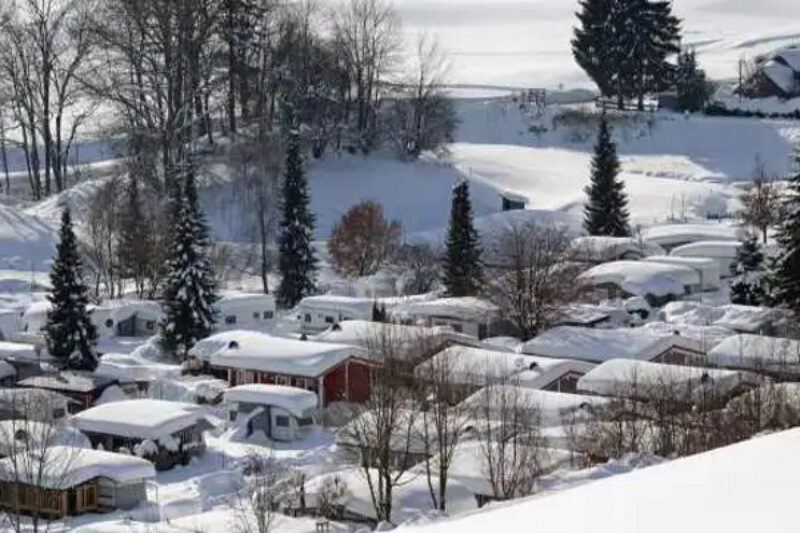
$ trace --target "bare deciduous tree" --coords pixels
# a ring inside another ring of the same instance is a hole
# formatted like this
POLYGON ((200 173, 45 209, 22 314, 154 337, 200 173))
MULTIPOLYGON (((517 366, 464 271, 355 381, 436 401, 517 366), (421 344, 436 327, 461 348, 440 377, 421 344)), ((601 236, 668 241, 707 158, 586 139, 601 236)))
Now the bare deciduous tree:
POLYGON ((401 226, 399 222, 385 220, 381 204, 369 201, 357 205, 348 210, 334 227, 327 243, 335 268, 341 273, 348 276, 357 277, 374 274, 390 260, 400 246, 401 226))
POLYGON ((566 229, 529 223, 519 223, 507 228, 494 243, 487 244, 486 263, 491 272, 488 290, 490 299, 503 310, 504 314, 516 327, 520 335, 525 339, 530 338, 549 326, 562 310, 564 305, 576 300, 580 293, 580 285, 576 281, 578 268, 572 261, 572 251, 566 229))
POLYGON ((769 229, 777 224, 780 219, 781 192, 776 182, 777 180, 768 175, 763 164, 759 160, 756 165, 753 181, 741 196, 743 221, 748 225, 758 230, 764 243, 767 243, 769 229))
POLYGON ((440 277, 441 254, 427 244, 406 244, 401 246, 396 255, 396 262, 403 270, 405 276, 403 289, 403 293, 407 295, 429 293, 437 287, 440 277))

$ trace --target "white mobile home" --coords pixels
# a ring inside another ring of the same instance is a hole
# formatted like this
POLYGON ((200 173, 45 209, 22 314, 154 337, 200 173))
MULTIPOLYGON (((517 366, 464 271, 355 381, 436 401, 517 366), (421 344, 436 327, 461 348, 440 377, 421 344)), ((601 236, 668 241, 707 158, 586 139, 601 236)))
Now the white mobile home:
POLYGON ((268 326, 274 321, 276 314, 276 302, 274 296, 261 293, 248 293, 228 291, 223 293, 215 306, 219 314, 216 326, 217 330, 246 329, 260 330, 268 326))
POLYGON ((314 334, 323 332, 334 324, 348 320, 372 320, 373 309, 377 301, 369 298, 361 298, 331 295, 321 295, 304 298, 297 306, 297 318, 300 323, 301 331, 308 334, 314 334))
POLYGON ((720 280, 722 276, 721 274, 719 262, 712 258, 698 257, 684 257, 676 255, 660 255, 647 257, 645 261, 651 263, 656 263, 670 265, 676 265, 694 269, 700 277, 700 290, 704 292, 715 291, 719 290, 721 285, 720 280))
POLYGON ((670 253, 670 256, 707 258, 715 260, 719 265, 721 277, 726 278, 731 276, 731 266, 735 261, 738 251, 741 246, 741 241, 735 241, 723 240, 721 241, 699 241, 674 248, 670 253))
POLYGON ((391 312, 392 316, 399 319, 405 323, 432 326, 447 326, 459 333, 464 333, 480 339, 491 337, 507 333, 507 329, 502 321, 499 308, 491 302, 475 297, 451 297, 431 300, 412 301, 394 308, 391 312))
POLYGON ((595 266, 579 276, 578 281, 586 286, 594 299, 602 300, 643 296, 651 306, 661 305, 672 300, 692 297, 700 292, 701 277, 697 270, 686 266, 642 261, 615 261, 595 266))
POLYGON ((224 401, 229 413, 229 420, 237 429, 236 433, 243 437, 247 437, 260 430, 268 438, 280 441, 292 441, 306 436, 313 426, 318 406, 318 398, 315 393, 307 390, 288 386, 263 384, 248 384, 234 387, 224 392, 224 401))
POLYGON ((648 256, 664 254, 664 249, 656 244, 630 237, 584 236, 573 240, 570 244, 571 257, 575 261, 592 264, 599 264, 612 261, 625 260, 641 260, 648 256))
POLYGON ((713 223, 715 224, 669 224, 645 228, 642 233, 642 237, 647 241, 655 243, 668 251, 680 246, 701 241, 737 241, 740 230, 737 226, 713 223))

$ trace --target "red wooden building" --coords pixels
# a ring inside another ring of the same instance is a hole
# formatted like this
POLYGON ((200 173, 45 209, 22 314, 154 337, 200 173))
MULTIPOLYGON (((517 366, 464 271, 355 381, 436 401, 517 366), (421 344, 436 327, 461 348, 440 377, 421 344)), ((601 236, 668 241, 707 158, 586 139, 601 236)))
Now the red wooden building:
POLYGON ((367 358, 363 349, 347 345, 312 342, 271 336, 261 333, 246 331, 235 331, 213 336, 203 342, 210 346, 216 343, 216 349, 208 356, 211 369, 225 373, 231 386, 254 383, 286 385, 314 391, 319 395, 321 407, 336 401, 346 401, 359 403, 367 401, 370 391, 370 369, 373 365, 367 358))

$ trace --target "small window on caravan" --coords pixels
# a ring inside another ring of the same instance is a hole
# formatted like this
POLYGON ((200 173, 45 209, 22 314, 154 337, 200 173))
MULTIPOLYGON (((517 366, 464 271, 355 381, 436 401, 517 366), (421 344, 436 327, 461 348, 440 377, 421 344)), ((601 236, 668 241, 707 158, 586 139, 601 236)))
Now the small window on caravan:
POLYGON ((237 319, 236 315, 227 315, 225 318, 225 323, 229 325, 236 324, 237 320, 237 319))
POLYGON ((274 312, 272 311, 264 311, 263 314, 263 318, 267 320, 275 318, 274 317, 274 312))
POLYGON ((289 416, 279 415, 275 417, 275 422, 277 427, 288 427, 289 425, 289 416))

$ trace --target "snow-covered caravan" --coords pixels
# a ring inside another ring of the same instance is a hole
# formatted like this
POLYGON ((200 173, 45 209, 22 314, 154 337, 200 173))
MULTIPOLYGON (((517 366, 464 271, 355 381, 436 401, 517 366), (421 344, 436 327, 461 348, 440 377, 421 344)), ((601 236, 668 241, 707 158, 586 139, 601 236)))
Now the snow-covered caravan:
POLYGON ((347 320, 372 320, 373 309, 376 304, 376 300, 369 298, 361 298, 332 295, 320 295, 303 298, 297 307, 297 318, 301 325, 301 329, 304 333, 311 334, 320 333, 335 324, 347 320))
POLYGON ((713 241, 709 240, 696 242, 677 247, 671 250, 670 255, 678 257, 686 257, 709 258, 714 260, 719 264, 721 278, 726 278, 731 276, 731 267, 734 263, 739 249, 741 246, 741 241, 713 241))
POLYGON ((560 326, 546 331, 526 342, 519 348, 522 353, 536 356, 578 360, 598 363, 619 358, 677 364, 687 364, 702 358, 705 352, 703 343, 677 334, 667 334, 642 328, 600 329, 560 326))
POLYGON ((443 326, 452 328, 456 332, 468 334, 479 339, 496 336, 508 333, 508 328, 502 319, 499 308, 490 302, 476 297, 451 297, 431 300, 412 301, 394 308, 391 312, 392 316, 410 324, 422 324, 428 326, 443 326))
POLYGON ((576 261, 592 264, 599 264, 612 261, 623 260, 639 260, 651 255, 664 254, 664 249, 656 244, 631 237, 583 236, 575 239, 570 243, 571 257, 576 261))
POLYGON ((217 334, 201 341, 190 351, 190 356, 201 361, 207 361, 215 372, 224 374, 231 386, 254 383, 276 384, 296 387, 316 392, 323 407, 334 401, 364 402, 368 398, 370 389, 370 367, 375 363, 369 361, 364 350, 356 346, 298 340, 273 336, 257 332, 236 330, 217 334))
MULTIPOLYGON (((435 326, 431 327, 356 320, 349 320, 335 324, 325 331, 309 339, 313 341, 358 346, 369 352, 384 342, 391 344, 394 351, 393 357, 402 358, 411 365, 415 364, 450 345, 478 345, 479 341, 467 335, 455 332, 449 327, 435 326)), ((381 354, 367 353, 370 358, 379 358, 381 354)))
POLYGON ((299 388, 280 385, 256 384, 235 386, 224 393, 224 402, 228 410, 230 423, 236 428, 236 436, 247 437, 260 430, 268 438, 280 441, 292 441, 303 437, 308 434, 314 424, 314 420, 318 407, 318 397, 314 392, 299 388))
POLYGON ((686 266, 642 261, 616 261, 598 265, 581 274, 577 280, 586 286, 592 297, 597 300, 602 300, 640 296, 645 298, 651 306, 658 306, 673 300, 693 297, 700 292, 701 276, 695 269, 686 266))
POLYGON ((90 439, 93 447, 116 451, 123 449, 127 452, 145 458, 154 463, 158 470, 168 469, 178 464, 188 464, 191 457, 201 454, 206 449, 203 433, 208 424, 203 417, 198 406, 186 403, 149 399, 135 399, 108 403, 96 406, 75 415, 71 418, 72 423, 90 439))
POLYGON ((358 298, 374 299, 387 298, 398 296, 398 290, 399 276, 393 272, 382 270, 372 275, 358 278, 355 282, 355 296, 358 298))
POLYGON ((16 387, 14 388, 0 388, 0 420, 15 419, 19 418, 45 422, 59 422, 64 420, 68 415, 72 400, 64 395, 55 392, 42 389, 16 387))
MULTIPOLYGON (((91 320, 101 338, 122 337, 137 337, 150 336, 156 333, 158 322, 161 316, 161 309, 158 302, 142 300, 111 300, 99 305, 93 305, 88 308, 91 320)), ((30 334, 40 334, 46 324, 47 315, 51 308, 50 301, 42 301, 31 304, 22 316, 23 325, 21 329, 30 334)))
POLYGON ((415 368, 415 377, 422 382, 438 369, 447 369, 451 383, 471 392, 492 383, 512 383, 526 388, 565 392, 574 392, 577 379, 595 366, 584 361, 538 357, 501 351, 460 346, 446 348, 415 368))
POLYGON ((28 377, 19 381, 18 386, 36 389, 41 389, 56 392, 73 400, 70 405, 70 413, 75 413, 93 406, 107 388, 114 385, 119 385, 119 380, 94 373, 84 372, 65 371, 56 373, 51 373, 28 377))
POLYGON ((766 307, 751 306, 732 304, 717 306, 704 305, 698 302, 670 302, 660 312, 661 320, 681 326, 694 326, 710 324, 711 326, 723 328, 740 333, 745 333, 771 335, 775 334, 776 326, 791 319, 789 315, 785 310, 766 307))
POLYGON ((758 386, 764 380, 751 372, 672 365, 625 359, 613 359, 599 365, 578 380, 577 386, 578 392, 614 397, 628 398, 645 401, 656 399, 665 399, 687 404, 698 404, 705 408, 713 408, 723 405, 731 398, 758 386))
POLYGON ((740 334, 726 339, 713 348, 708 354, 708 363, 725 368, 752 370, 773 375, 782 378, 800 379, 800 341, 794 339, 770 337, 760 335, 740 334))
POLYGON ((0 308, 0 341, 11 339, 17 333, 22 330, 22 314, 19 310, 0 308))
POLYGON ((661 255, 657 256, 650 256, 645 259, 646 262, 682 266, 694 269, 700 277, 700 290, 704 292, 717 291, 720 287, 721 272, 719 263, 715 259, 709 258, 672 256, 661 255))
POLYGON ((146 481, 155 477, 153 466, 148 461, 134 456, 69 446, 53 446, 48 449, 46 458, 37 454, 42 452, 27 450, 14 456, 0 460, 0 506, 7 509, 40 514, 52 520, 90 512, 107 512, 119 509, 130 509, 147 500, 146 481))
POLYGON ((649 242, 655 243, 667 251, 679 246, 701 241, 738 241, 740 229, 736 226, 710 223, 708 224, 669 224, 649 227, 642 230, 642 238, 649 242))
POLYGON ((215 306, 219 314, 216 326, 217 330, 244 329, 260 330, 271 324, 275 319, 277 307, 274 296, 261 293, 248 293, 228 291, 223 293, 215 306))

